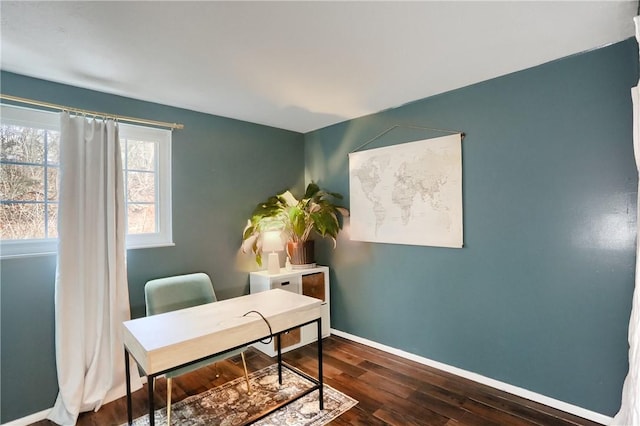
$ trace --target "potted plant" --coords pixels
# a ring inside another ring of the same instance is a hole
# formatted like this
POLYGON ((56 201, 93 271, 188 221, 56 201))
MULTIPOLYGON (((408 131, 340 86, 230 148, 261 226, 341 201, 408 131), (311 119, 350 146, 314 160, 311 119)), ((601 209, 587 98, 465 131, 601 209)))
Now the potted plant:
POLYGON ((243 235, 242 251, 246 253, 250 251, 254 252, 257 264, 262 266, 262 236, 264 232, 276 230, 281 231, 287 242, 287 253, 293 265, 305 265, 314 263, 313 242, 311 238, 314 233, 324 238, 331 238, 335 248, 337 235, 342 228, 341 218, 349 215, 348 209, 333 202, 343 198, 341 194, 329 192, 322 189, 316 184, 312 182, 307 187, 303 198, 297 200, 289 190, 271 197, 256 206, 244 230, 243 235))

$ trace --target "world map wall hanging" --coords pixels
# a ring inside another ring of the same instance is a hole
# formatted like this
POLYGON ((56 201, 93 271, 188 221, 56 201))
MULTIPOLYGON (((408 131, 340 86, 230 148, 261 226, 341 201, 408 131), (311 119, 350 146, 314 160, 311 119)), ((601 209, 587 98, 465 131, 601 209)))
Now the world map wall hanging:
POLYGON ((462 178, 462 134, 455 134, 362 151, 349 153, 350 215, 350 239, 359 241, 458 248, 463 247, 462 178))

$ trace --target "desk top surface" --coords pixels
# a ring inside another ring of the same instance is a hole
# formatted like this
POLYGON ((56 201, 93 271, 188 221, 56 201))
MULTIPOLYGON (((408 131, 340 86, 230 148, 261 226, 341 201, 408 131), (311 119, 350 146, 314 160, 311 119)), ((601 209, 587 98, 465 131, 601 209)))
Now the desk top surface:
POLYGON ((319 318, 321 301, 314 298, 278 289, 267 291, 151 316, 123 322, 124 342, 129 351, 148 374, 189 361, 189 356, 178 355, 181 350, 196 351, 195 355, 216 353, 269 335, 269 328, 259 315, 249 311, 259 311, 270 323, 274 334, 300 324, 319 318), (176 352, 175 360, 164 362, 160 365, 152 365, 156 354, 172 351, 176 352))

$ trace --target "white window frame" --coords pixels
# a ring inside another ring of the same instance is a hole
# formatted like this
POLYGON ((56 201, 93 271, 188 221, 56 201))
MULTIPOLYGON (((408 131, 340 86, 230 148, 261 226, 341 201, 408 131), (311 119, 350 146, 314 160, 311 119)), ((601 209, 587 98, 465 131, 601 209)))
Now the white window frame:
MULTIPOLYGON (((173 246, 172 229, 171 172, 171 130, 119 123, 119 135, 121 139, 125 138, 143 141, 155 141, 157 150, 157 168, 155 173, 157 189, 156 212, 157 232, 145 234, 134 234, 125 236, 127 249, 133 249, 154 247, 173 246)), ((0 116, 3 124, 21 125, 26 127, 33 126, 49 130, 60 131, 60 124, 59 113, 1 104, 0 109, 0 116)), ((52 255, 57 254, 58 238, 48 238, 46 239, 0 240, 0 259, 8 258, 52 255)))
POLYGON ((146 141, 154 141, 156 145, 157 161, 156 181, 157 193, 156 208, 157 232, 145 234, 127 234, 126 240, 128 249, 170 246, 174 245, 172 237, 171 161, 171 131, 169 130, 125 124, 120 123, 119 128, 119 138, 146 141))

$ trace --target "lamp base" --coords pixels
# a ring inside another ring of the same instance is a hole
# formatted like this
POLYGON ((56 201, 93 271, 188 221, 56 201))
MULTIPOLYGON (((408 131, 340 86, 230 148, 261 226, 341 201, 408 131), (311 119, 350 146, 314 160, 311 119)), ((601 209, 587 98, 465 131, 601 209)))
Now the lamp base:
POLYGON ((280 273, 280 263, 278 254, 274 252, 270 252, 268 256, 268 273, 271 275, 280 273))

